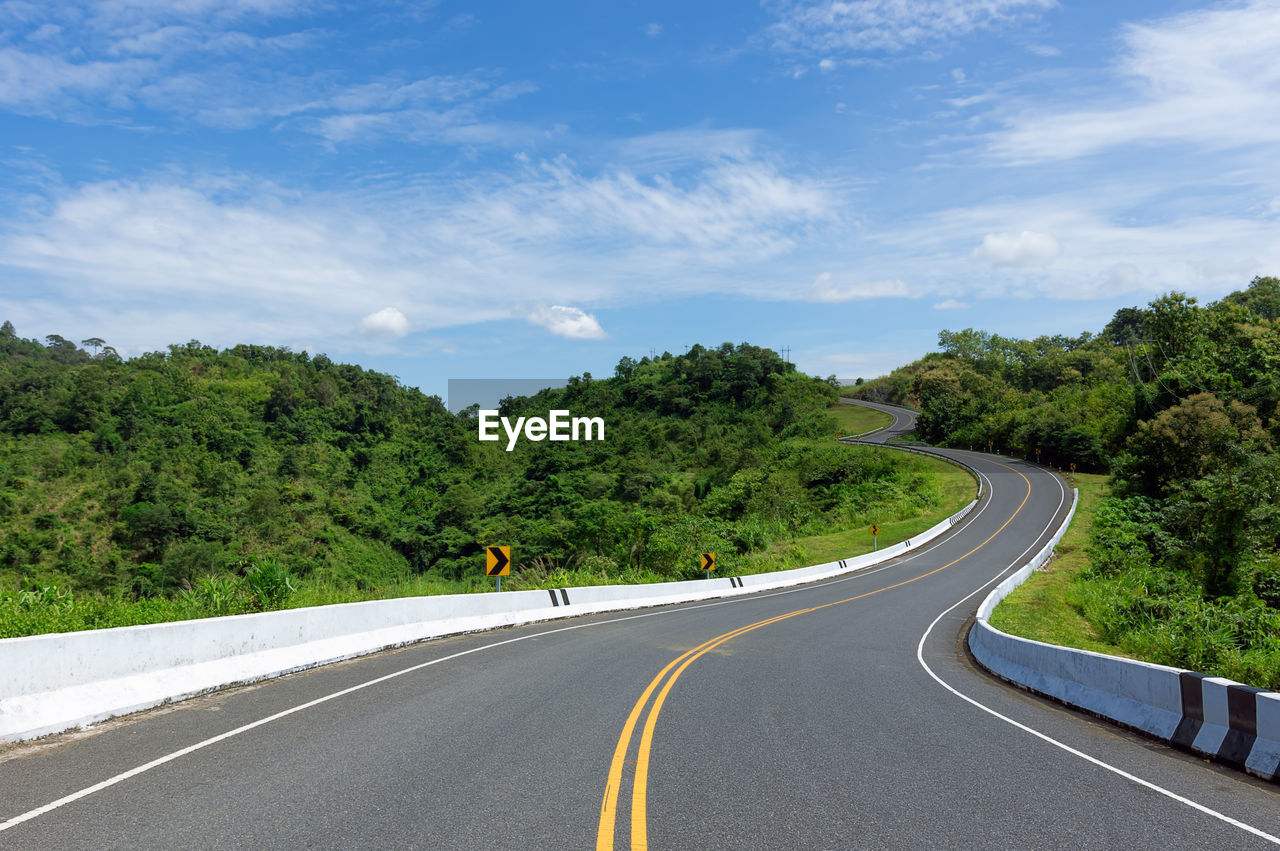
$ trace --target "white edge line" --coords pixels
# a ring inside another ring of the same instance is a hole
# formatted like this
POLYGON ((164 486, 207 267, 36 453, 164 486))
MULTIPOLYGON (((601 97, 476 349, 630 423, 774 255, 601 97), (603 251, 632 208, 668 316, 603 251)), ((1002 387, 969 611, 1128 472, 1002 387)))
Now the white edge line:
MULTIPOLYGON (((672 604, 655 611, 557 628, 487 644, 402 669, 295 706, 167 754, 41 806, 0 822, 0 833, 106 789, 172 761, 256 728, 335 699, 419 670, 478 652, 529 639, 575 630, 625 621, 760 599, 811 590, 819 585, 828 585, 857 579, 903 565, 947 542, 954 527, 926 546, 874 568, 858 571, 830 580, 808 583, 793 588, 765 593, 746 594, 714 602, 695 605, 672 604)), ((975 511, 971 511, 958 525, 967 525, 978 517, 990 503, 988 499, 975 511)))
MULTIPOLYGON (((916 652, 917 661, 929 676, 951 693, 987 713, 1062 750, 1143 787, 1158 793, 1175 801, 1280 846, 1280 838, 1215 810, 1103 761, 1008 717, 961 692, 939 677, 923 659, 923 648, 933 628, 946 615, 996 581, 1020 563, 1021 559, 1035 544, 1034 542, 1008 566, 987 582, 964 597, 942 612, 934 619, 921 637, 916 652)), ((1059 510, 1065 497, 1065 489, 1059 479, 1058 483, 1063 492, 1059 502, 1059 510)))

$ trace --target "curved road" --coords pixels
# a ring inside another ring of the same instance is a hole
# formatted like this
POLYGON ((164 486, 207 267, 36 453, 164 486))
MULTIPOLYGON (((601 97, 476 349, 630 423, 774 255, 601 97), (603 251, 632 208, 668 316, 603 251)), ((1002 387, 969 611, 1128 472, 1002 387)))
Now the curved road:
MULTIPOLYGON (((551 623, 435 641, 201 698, 42 743, 0 750, 0 846, 7 848, 136 847, 712 848, 987 847, 1271 847, 1280 831, 1280 796, 1274 787, 1206 763, 1006 686, 974 668, 962 643, 982 590, 1045 542, 1070 500, 1059 476, 1030 464, 976 453, 938 451, 968 460, 984 478, 985 499, 951 534, 877 569, 781 592, 551 623)), ((873 436, 881 441, 911 424, 899 410, 895 427, 873 436)))

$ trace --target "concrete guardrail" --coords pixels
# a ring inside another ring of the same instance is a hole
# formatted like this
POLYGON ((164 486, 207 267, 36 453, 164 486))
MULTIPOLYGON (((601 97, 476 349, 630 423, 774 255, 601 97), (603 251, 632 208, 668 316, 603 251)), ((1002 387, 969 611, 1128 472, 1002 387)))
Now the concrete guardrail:
POLYGON ((1182 748, 1274 782, 1280 779, 1280 695, 1191 671, 1050 644, 1013 636, 992 627, 988 621, 997 604, 1049 559, 1075 513, 1078 491, 1069 514, 1051 541, 1024 566, 1000 583, 982 602, 968 640, 971 651, 980 664, 1004 680, 1182 748))
POLYGON ((169 623, 0 639, 0 741, 21 741, 70 729, 231 685, 246 683, 437 637, 581 615, 732 596, 812 582, 867 568, 917 548, 949 530, 974 508, 977 499, 956 514, 911 539, 859 557, 773 573, 629 586, 598 586, 481 594, 446 595, 362 602, 169 623))

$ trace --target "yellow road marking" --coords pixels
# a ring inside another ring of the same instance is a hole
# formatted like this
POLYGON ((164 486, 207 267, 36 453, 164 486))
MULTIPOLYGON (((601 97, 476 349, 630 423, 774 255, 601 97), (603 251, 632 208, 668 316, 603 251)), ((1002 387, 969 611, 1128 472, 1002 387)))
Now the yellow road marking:
POLYGON ((999 462, 990 462, 1006 468, 1023 478, 1028 490, 1018 507, 992 535, 963 555, 940 567, 915 577, 872 591, 809 608, 797 610, 741 627, 711 639, 681 655, 664 667, 650 683, 635 704, 624 725, 613 755, 601 809, 597 835, 597 851, 611 851, 614 847, 617 803, 621 790, 623 765, 628 748, 638 720, 650 698, 669 672, 676 670, 663 686, 649 711, 641 736, 632 786, 631 819, 631 848, 635 851, 647 848, 647 784, 649 759, 658 716, 665 700, 676 680, 695 660, 724 643, 747 632, 800 615, 858 600, 912 583, 936 574, 966 558, 983 547, 1003 531, 1021 511, 1030 497, 1031 487, 1029 479, 1019 471, 999 462))
MULTIPOLYGON (((624 762, 636 762, 625 758, 634 728, 645 705, 655 689, 669 671, 685 659, 722 639, 727 641, 741 630, 736 630, 713 639, 686 652, 663 668, 641 695, 628 717, 621 732, 610 766, 598 829, 597 849, 612 849, 617 801, 620 790, 624 762)), ((772 620, 762 622, 742 629, 765 625, 772 620)))

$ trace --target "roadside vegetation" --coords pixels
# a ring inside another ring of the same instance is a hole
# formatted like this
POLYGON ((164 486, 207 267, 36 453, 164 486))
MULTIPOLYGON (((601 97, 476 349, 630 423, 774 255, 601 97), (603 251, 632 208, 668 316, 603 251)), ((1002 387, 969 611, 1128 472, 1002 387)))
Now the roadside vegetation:
POLYGON ((990 620, 991 625, 1008 633, 1049 643, 1115 655, 1131 655, 1118 646, 1104 641, 1099 631, 1082 613, 1079 577, 1088 566, 1088 546, 1098 505, 1109 494, 1108 477, 1097 474, 1080 474, 1074 477, 1079 493, 1079 502, 1071 525, 1056 549, 1053 559, 1009 595, 995 610, 990 620))
POLYGON ((1057 563, 997 611, 998 621, 1020 635, 1095 649, 1108 648, 1149 661, 1193 669, 1267 688, 1280 688, 1280 457, 1274 452, 1280 433, 1280 279, 1258 277, 1247 288, 1206 306, 1175 292, 1140 307, 1121 309, 1100 335, 1014 340, 971 330, 940 334, 941 351, 858 389, 858 395, 892 401, 910 400, 919 405, 918 431, 928 439, 952 446, 985 446, 1030 455, 1038 448, 1047 463, 1110 474, 1109 491, 1092 492, 1057 563))
POLYGON ((219 352, 196 341, 126 360, 97 338, 76 344, 53 334, 43 342, 21 338, 7 321, 0 329, 0 637, 171 620, 387 597, 490 590, 493 582, 482 575, 484 545, 510 544, 515 565, 503 589, 699 578, 699 552, 716 552, 721 575, 789 566, 825 550, 822 540, 874 522, 912 534, 968 502, 928 459, 834 443, 834 435, 850 430, 833 381, 801 375, 771 351, 747 345, 695 346, 685 355, 621 360, 610 378, 574 377, 566 388, 501 402, 502 416, 545 416, 553 408, 605 419, 605 441, 577 442, 479 442, 475 410, 453 415, 439 401, 384 375, 286 349, 242 345, 219 352))

